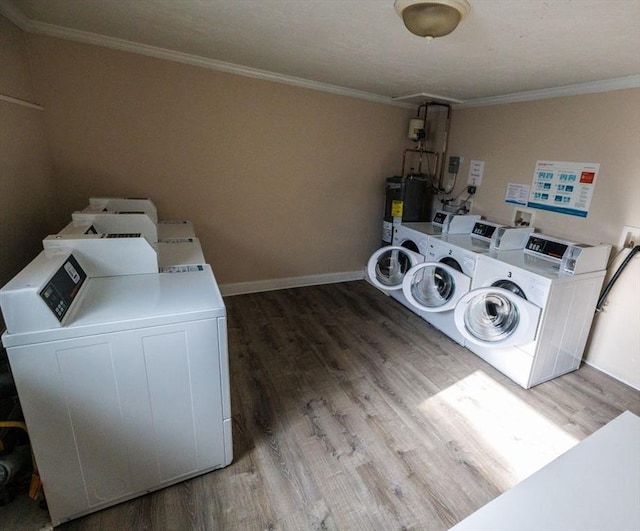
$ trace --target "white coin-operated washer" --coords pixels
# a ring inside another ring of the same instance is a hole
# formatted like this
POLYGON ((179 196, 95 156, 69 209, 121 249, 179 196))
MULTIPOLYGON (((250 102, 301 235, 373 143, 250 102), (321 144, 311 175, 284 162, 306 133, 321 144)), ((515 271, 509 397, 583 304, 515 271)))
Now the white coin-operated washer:
POLYGON ((418 264, 425 261, 428 251, 429 238, 433 236, 439 236, 450 233, 455 234, 468 232, 472 229, 474 222, 480 219, 480 215, 456 215, 442 211, 436 211, 432 222, 409 223, 397 225, 394 229, 393 245, 383 247, 374 252, 368 261, 366 271, 366 279, 376 287, 416 313, 415 306, 408 302, 402 290, 403 281, 408 271, 418 264))
POLYGON ((579 368, 605 274, 611 246, 606 244, 592 246, 563 240, 535 233, 530 235, 524 249, 479 255, 470 291, 459 300, 453 313, 457 330, 465 337, 467 348, 502 372, 525 389, 579 368))
POLYGON ((186 220, 166 221, 156 223, 146 214, 142 212, 88 212, 80 211, 72 213, 72 223, 67 226, 70 230, 72 226, 83 225, 93 225, 98 233, 114 233, 141 232, 149 241, 156 242, 170 239, 187 238, 194 238, 195 234, 192 223, 186 220))
POLYGON ((72 213, 73 225, 93 224, 99 233, 112 233, 141 232, 152 242, 190 238, 195 238, 195 233, 192 223, 186 220, 166 221, 158 221, 157 209, 151 199, 147 198, 93 197, 89 200, 89 205, 81 211, 72 213))
POLYGON ((72 225, 59 233, 47 236, 43 241, 43 249, 49 250, 67 249, 82 257, 87 267, 91 268, 96 261, 104 265, 100 267, 101 275, 95 274, 93 269, 88 271, 89 276, 108 276, 109 271, 113 274, 130 274, 168 272, 177 266, 202 265, 206 263, 199 240, 195 238, 185 238, 159 242, 153 244, 141 233, 115 233, 99 234, 93 225, 72 225), (106 264, 116 269, 104 271, 106 264))
POLYGON ((158 222, 157 208, 150 198, 133 198, 111 197, 91 197, 89 200, 89 205, 82 211, 87 212, 141 212, 146 214, 154 223, 158 222))
POLYGON ((471 286, 478 256, 502 250, 523 249, 529 235, 534 229, 530 227, 508 227, 485 220, 477 220, 469 234, 444 234, 438 238, 430 238, 428 244, 428 252, 424 261, 416 265, 406 273, 403 281, 402 290, 406 300, 421 317, 455 341, 464 346, 467 342, 455 325, 453 312, 460 298, 468 292, 471 286))
POLYGON ((0 291, 0 303, 7 330, 2 336, 16 384, 53 524, 58 524, 229 464, 232 459, 232 441, 226 318, 226 310, 211 268, 207 265, 181 267, 172 273, 157 273, 157 265, 149 258, 149 267, 155 266, 154 273, 143 273, 145 258, 122 261, 118 268, 103 256, 90 263, 84 253, 44 250, 0 291))
POLYGON ((176 267, 205 264, 205 260, 199 240, 195 235, 192 223, 184 220, 172 221, 158 221, 157 210, 152 201, 147 198, 92 197, 84 210, 72 213, 72 222, 62 229, 58 234, 45 240, 45 247, 54 248, 61 245, 69 247, 71 239, 80 240, 79 236, 86 236, 85 240, 91 239, 93 234, 105 235, 110 238, 142 235, 153 247, 157 252, 158 267, 160 271, 168 271, 176 267), (54 240, 68 240, 61 243, 54 240))

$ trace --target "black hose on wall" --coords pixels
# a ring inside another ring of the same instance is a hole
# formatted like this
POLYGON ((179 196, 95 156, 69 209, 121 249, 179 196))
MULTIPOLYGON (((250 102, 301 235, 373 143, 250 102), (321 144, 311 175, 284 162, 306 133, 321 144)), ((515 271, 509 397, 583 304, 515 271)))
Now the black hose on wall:
POLYGON ((631 250, 620 265, 612 277, 607 284, 599 298, 596 308, 596 312, 602 311, 602 307, 604 304, 609 293, 623 271, 631 260, 640 250, 640 245, 635 245, 631 250))

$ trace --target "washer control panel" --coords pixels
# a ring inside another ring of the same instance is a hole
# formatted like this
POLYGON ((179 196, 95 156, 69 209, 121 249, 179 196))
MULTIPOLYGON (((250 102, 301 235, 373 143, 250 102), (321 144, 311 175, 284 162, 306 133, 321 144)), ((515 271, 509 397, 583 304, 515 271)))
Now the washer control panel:
POLYGON ((54 274, 44 287, 40 292, 40 296, 55 316, 61 322, 69 309, 87 277, 86 273, 71 254, 58 270, 54 274))
POLYGON ((532 235, 528 238, 525 249, 531 253, 552 259, 556 261, 560 261, 569 247, 570 243, 537 235, 532 235))
POLYGON ((556 239, 545 235, 531 234, 527 241, 524 252, 556 264, 562 272, 572 275, 604 270, 606 269, 612 245, 607 244, 589 245, 556 239))
POLYGON ((474 224, 471 234, 474 237, 480 238, 486 241, 490 241, 494 233, 498 227, 498 225, 480 221, 474 224))

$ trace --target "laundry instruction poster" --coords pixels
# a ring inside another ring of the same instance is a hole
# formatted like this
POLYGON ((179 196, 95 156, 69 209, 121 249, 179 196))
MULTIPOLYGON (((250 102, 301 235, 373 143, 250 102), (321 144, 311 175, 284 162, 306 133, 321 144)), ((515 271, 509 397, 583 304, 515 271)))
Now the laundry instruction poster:
POLYGON ((587 163, 552 161, 537 161, 529 196, 527 207, 582 217, 587 217, 600 165, 596 163, 587 163))

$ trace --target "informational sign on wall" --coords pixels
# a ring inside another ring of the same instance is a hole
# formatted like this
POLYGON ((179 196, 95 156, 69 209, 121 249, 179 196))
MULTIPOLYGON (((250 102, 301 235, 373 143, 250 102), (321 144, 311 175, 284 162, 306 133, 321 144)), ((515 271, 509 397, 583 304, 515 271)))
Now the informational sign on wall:
POLYGON ((505 202, 517 205, 527 206, 530 193, 530 187, 531 186, 517 183, 508 183, 506 192, 505 197, 505 202))
POLYGON ((587 217, 599 168, 599 163, 588 163, 553 161, 537 161, 529 196, 527 207, 582 217, 587 217))

